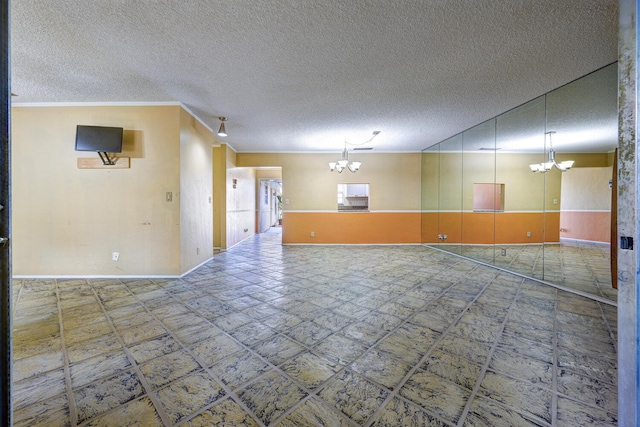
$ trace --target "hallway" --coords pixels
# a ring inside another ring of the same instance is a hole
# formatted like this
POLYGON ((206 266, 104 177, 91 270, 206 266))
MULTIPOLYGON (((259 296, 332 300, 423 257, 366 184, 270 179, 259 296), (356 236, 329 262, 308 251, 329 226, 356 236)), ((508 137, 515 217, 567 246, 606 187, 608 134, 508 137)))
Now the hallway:
POLYGON ((13 280, 14 426, 112 425, 127 426, 213 425, 348 426, 432 426, 617 425, 616 307, 589 299, 422 246, 281 246, 279 233, 264 233, 250 238, 181 279, 169 280, 13 280))

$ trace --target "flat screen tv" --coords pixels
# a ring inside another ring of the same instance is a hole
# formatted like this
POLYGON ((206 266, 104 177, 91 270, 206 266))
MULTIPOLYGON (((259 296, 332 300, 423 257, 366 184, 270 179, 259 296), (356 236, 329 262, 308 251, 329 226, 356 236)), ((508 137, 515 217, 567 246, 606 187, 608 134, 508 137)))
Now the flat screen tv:
POLYGON ((107 153, 120 153, 122 150, 123 128, 119 127, 89 126, 90 125, 77 125, 75 148, 76 151, 89 151, 107 153))

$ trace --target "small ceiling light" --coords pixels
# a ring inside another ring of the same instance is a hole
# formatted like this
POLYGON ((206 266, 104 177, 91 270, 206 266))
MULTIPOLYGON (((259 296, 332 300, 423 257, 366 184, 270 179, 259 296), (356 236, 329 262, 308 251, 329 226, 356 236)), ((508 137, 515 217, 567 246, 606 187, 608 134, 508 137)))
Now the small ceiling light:
POLYGON ((549 148, 548 161, 542 163, 529 165, 531 172, 536 172, 545 173, 550 170, 555 166, 559 170, 562 172, 569 170, 573 165, 575 161, 569 160, 558 163, 555 160, 555 152, 552 147, 552 144, 551 140, 552 134, 556 133, 555 131, 545 132, 545 135, 549 135, 549 148))
POLYGON ((226 137, 227 135, 225 127, 225 123, 224 122, 228 119, 225 117, 219 117, 219 119, 221 122, 217 135, 222 137, 226 137))

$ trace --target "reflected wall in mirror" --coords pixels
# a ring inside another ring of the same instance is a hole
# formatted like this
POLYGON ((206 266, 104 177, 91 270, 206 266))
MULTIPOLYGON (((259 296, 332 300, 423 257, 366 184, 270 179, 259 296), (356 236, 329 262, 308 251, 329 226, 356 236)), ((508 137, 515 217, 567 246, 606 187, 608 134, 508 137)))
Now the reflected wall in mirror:
POLYGON ((611 207, 612 194, 609 185, 613 171, 614 150, 617 146, 617 64, 612 64, 424 150, 422 156, 422 242, 427 244, 560 286, 610 300, 616 300, 616 290, 612 288, 609 262, 611 207), (504 188, 502 209, 474 209, 474 186, 479 183, 504 188), (553 132, 553 157, 557 164, 568 159, 575 162, 572 168, 564 172, 555 167, 544 173, 533 173, 528 165, 547 162, 550 158, 549 132, 553 132))
POLYGON ((369 183, 359 183, 357 184, 338 184, 337 193, 338 211, 343 212, 361 212, 369 210, 369 183))

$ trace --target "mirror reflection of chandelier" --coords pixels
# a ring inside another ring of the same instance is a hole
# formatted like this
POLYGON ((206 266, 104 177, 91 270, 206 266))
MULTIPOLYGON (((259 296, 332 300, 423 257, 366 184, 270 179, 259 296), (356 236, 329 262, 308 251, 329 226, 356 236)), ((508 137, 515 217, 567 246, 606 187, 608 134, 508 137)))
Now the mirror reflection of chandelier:
POLYGON ((549 135, 549 147, 548 161, 546 162, 535 164, 530 164, 529 166, 531 171, 535 173, 536 172, 545 173, 555 167, 562 172, 569 170, 573 165, 575 161, 571 160, 563 161, 559 163, 556 162, 555 157, 555 151, 553 150, 551 138, 552 138, 552 134, 556 133, 555 131, 545 132, 545 135, 549 135))
MULTIPOLYGON (((344 150, 342 152, 342 156, 341 160, 334 162, 329 162, 330 172, 336 171, 340 173, 346 169, 353 173, 354 173, 361 167, 361 162, 353 161, 355 162, 350 162, 348 158, 348 153, 347 146, 348 142, 345 140, 344 150)), ((373 140, 381 131, 374 131, 371 138, 364 142, 359 144, 349 144, 352 145, 363 145, 373 140)))

